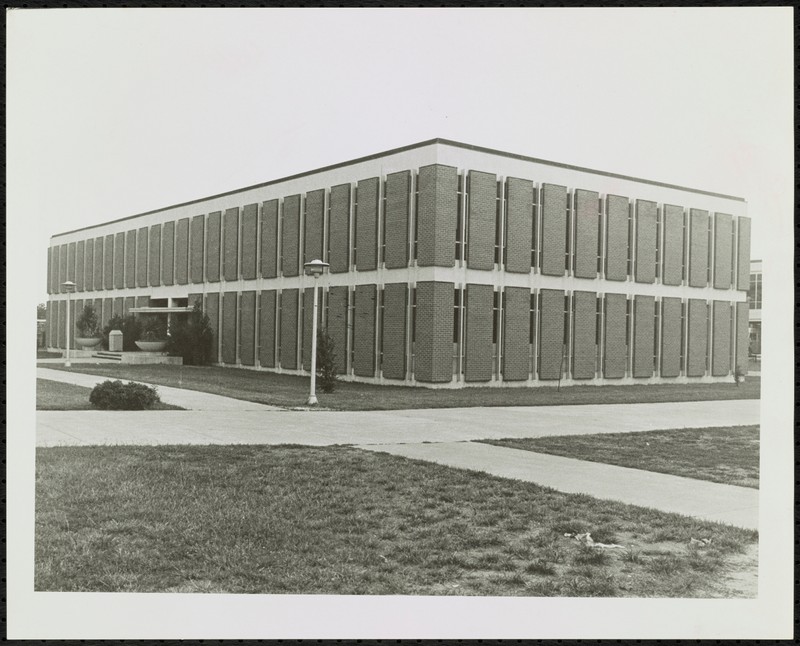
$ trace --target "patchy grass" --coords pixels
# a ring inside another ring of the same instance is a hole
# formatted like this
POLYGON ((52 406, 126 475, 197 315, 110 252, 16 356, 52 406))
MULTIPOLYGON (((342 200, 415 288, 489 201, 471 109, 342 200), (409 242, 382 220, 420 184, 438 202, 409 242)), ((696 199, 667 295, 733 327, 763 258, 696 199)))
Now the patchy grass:
MULTIPOLYGON (((84 387, 43 379, 37 379, 37 410, 95 410, 88 400, 92 389, 84 387)), ((183 408, 158 401, 151 410, 184 410, 183 408)))
POLYGON ((579 495, 564 494, 532 484, 347 447, 183 446, 179 447, 66 447, 37 449, 35 588, 41 591, 209 592, 319 594, 692 597, 725 597, 745 594, 728 578, 740 573, 736 565, 758 540, 754 532, 579 495), (564 533, 584 532, 623 544, 626 548, 595 552, 564 533), (690 538, 711 538, 710 545, 701 549, 690 546, 690 538))
POLYGON ((580 459, 740 486, 759 488, 759 426, 739 426, 693 429, 664 430, 643 432, 547 437, 524 439, 483 440, 483 443, 580 459))
MULTIPOLYGON (((463 389, 441 389, 339 382, 333 394, 317 393, 320 406, 338 410, 381 410, 494 406, 518 406, 666 402, 737 399, 758 399, 760 395, 760 378, 749 378, 742 384, 681 384, 614 386, 569 386, 557 391, 555 387, 517 388, 472 387, 463 389)), ((266 404, 288 407, 305 405, 308 397, 309 377, 232 368, 159 365, 81 365, 72 365, 71 371, 201 391, 266 404)), ((64 369, 56 364, 47 368, 64 369)))
POLYGON ((57 352, 48 351, 43 349, 37 349, 37 359, 46 359, 59 358, 63 358, 64 353, 59 351, 57 352))

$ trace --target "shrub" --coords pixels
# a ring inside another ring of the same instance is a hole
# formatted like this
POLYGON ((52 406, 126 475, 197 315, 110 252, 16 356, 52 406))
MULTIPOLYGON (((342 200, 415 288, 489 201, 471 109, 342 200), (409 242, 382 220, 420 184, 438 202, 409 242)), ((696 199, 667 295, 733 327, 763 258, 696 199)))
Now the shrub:
POLYGON ((204 314, 200 304, 196 303, 192 311, 185 317, 174 317, 174 321, 170 331, 168 349, 170 354, 182 356, 184 365, 205 365, 211 362, 212 347, 214 336, 209 317, 204 314))
POLYGON ((143 319, 141 326, 142 333, 139 340, 146 341, 164 341, 168 339, 168 328, 167 321, 164 315, 149 315, 143 319))
POLYGON ((90 304, 86 304, 76 321, 76 329, 79 337, 93 338, 101 335, 101 332, 97 315, 95 308, 90 304))
POLYGON ((143 410, 151 408, 161 400, 155 387, 131 382, 125 383, 119 380, 107 380, 94 387, 89 398, 91 404, 96 408, 104 410, 143 410))
POLYGON ((141 338, 141 323, 135 316, 129 315, 124 317, 117 315, 113 315, 103 330, 103 347, 108 349, 108 337, 111 330, 120 330, 123 334, 123 351, 134 351, 138 349, 134 342, 141 338))
POLYGON ((334 342, 325 328, 318 329, 317 340, 317 371, 320 389, 326 393, 332 393, 335 389, 337 378, 337 372, 335 362, 336 358, 334 342))

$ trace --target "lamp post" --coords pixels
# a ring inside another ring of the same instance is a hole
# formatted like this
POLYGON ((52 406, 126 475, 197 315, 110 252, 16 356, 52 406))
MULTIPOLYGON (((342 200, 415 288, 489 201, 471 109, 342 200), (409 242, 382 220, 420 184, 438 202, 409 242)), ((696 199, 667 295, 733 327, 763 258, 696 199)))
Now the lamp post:
POLYGON ((314 277, 313 300, 312 329, 311 370, 310 392, 308 401, 308 405, 314 405, 318 404, 315 392, 316 382, 316 358, 317 336, 318 287, 318 283, 317 279, 330 265, 318 259, 316 259, 304 264, 305 274, 314 277))
POLYGON ((77 284, 71 281, 65 281, 61 286, 67 295, 66 318, 66 342, 65 367, 71 367, 70 354, 70 319, 71 299, 71 295, 75 290, 77 284))

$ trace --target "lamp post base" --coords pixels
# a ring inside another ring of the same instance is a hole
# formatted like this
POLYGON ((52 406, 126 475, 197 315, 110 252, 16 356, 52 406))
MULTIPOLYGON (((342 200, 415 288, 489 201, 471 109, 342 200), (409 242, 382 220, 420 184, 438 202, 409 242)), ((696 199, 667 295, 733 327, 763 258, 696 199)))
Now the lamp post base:
POLYGON ((307 404, 310 405, 317 405, 318 401, 316 396, 313 395, 308 398, 307 404))

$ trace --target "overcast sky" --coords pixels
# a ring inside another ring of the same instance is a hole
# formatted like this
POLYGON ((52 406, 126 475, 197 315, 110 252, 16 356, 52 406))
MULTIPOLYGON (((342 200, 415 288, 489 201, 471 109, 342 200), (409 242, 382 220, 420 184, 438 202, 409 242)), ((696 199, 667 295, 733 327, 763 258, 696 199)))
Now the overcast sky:
POLYGON ((277 178, 434 137, 442 137, 541 158, 745 197, 754 221, 753 257, 763 256, 765 221, 781 217, 791 224, 792 142, 792 15, 790 9, 711 9, 330 10, 98 9, 15 11, 9 16, 8 101, 9 219, 25 222, 31 237, 25 256, 36 264, 39 300, 45 300, 46 247, 53 234, 277 178))

